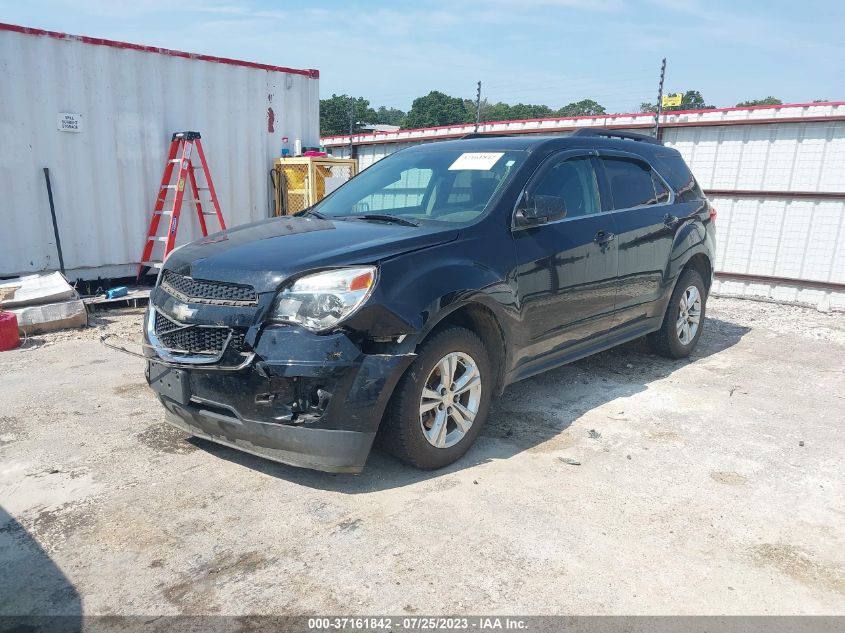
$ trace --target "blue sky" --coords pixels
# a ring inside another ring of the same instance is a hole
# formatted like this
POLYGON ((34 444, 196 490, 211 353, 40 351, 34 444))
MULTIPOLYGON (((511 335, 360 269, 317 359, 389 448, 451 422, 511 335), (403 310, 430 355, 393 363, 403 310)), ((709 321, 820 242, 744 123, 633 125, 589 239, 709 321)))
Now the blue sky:
POLYGON ((614 112, 636 111, 641 101, 654 101, 661 56, 668 57, 667 91, 699 89, 710 104, 729 107, 742 100, 773 95, 786 101, 845 100, 845 3, 840 1, 608 0, 303 0, 135 0, 71 0, 4 2, 0 6, 0 21, 280 65, 320 69, 322 96, 344 92, 366 97, 374 104, 408 108, 413 98, 434 89, 465 97, 474 97, 476 80, 482 80, 485 97, 493 101, 541 103, 556 107, 585 98, 595 99, 614 112))

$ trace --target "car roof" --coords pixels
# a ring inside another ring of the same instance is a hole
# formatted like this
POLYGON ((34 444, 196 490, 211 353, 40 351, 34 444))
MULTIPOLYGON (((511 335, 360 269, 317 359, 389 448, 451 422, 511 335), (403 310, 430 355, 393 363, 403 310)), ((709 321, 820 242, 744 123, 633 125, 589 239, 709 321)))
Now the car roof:
MULTIPOLYGON (((447 149, 473 152, 518 150, 543 153, 567 149, 614 149, 649 156, 673 154, 677 151, 666 147, 661 143, 646 142, 625 138, 606 137, 590 135, 555 136, 537 135, 491 135, 474 136, 469 138, 441 141, 436 142, 438 149, 447 149)), ((406 151, 431 147, 432 143, 426 143, 421 145, 413 146, 406 151)))

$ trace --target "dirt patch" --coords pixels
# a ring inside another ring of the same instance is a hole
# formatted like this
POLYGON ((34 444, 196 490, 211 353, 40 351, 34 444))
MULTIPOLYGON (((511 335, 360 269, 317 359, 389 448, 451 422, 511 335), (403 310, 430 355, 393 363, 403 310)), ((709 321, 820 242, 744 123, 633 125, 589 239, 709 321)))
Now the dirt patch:
POLYGON ((526 410, 518 411, 496 407, 491 412, 490 416, 481 434, 488 437, 517 440, 522 439, 534 439, 539 435, 546 439, 563 429, 556 426, 556 420, 543 411, 536 411, 526 410))
POLYGON ((26 434, 24 430, 23 425, 19 418, 12 416, 0 416, 0 446, 2 446, 16 442, 26 438, 26 434))
POLYGON ((755 546, 751 551, 757 565, 773 567, 782 573, 805 585, 838 593, 845 595, 845 571, 837 567, 816 561, 814 555, 802 550, 791 544, 779 543, 772 544, 766 543, 755 546))
POLYGON ((186 454, 198 450, 197 446, 187 441, 190 436, 176 428, 165 424, 155 424, 137 435, 138 441, 149 448, 157 452, 161 452, 171 454, 186 454))
POLYGON ((113 389, 115 394, 125 398, 136 399, 142 398, 147 399, 152 399, 152 393, 148 386, 144 383, 132 383, 128 384, 120 385, 113 389))
POLYGON ((342 531, 356 531, 361 523, 361 519, 346 519, 338 524, 338 528, 342 531))
POLYGON ((217 613, 221 610, 216 597, 218 586, 222 586, 234 579, 246 577, 267 566, 272 562, 256 551, 248 551, 236 557, 230 550, 217 555, 209 561, 182 575, 182 580, 163 589, 162 594, 167 601, 180 608, 182 614, 209 613, 217 613))
POLYGON ((683 436, 677 433, 669 431, 657 431, 649 434, 649 438, 652 439, 663 442, 676 443, 682 443, 685 441, 683 436))
POLYGON ((731 471, 710 471, 710 477, 714 480, 723 484, 737 486, 746 484, 747 478, 738 473, 731 471))
POLYGON ((76 502, 71 502, 54 509, 42 509, 35 517, 27 528, 47 552, 55 551, 59 546, 65 543, 70 536, 79 531, 89 528, 93 525, 97 511, 93 505, 76 502))

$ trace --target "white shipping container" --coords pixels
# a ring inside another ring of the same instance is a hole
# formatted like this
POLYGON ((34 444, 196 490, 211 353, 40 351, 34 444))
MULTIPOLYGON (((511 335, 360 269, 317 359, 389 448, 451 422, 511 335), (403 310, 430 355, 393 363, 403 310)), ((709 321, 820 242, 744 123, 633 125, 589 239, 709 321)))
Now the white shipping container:
MULTIPOLYGON (((70 278, 135 275, 173 131, 199 130, 225 221, 230 227, 270 216, 273 198, 268 178, 273 159, 279 155, 283 135, 306 146, 319 145, 319 72, 278 67, 0 24, 0 257, 0 277, 59 268, 43 168, 49 167, 65 266, 70 278)), ((196 217, 187 201, 183 204, 177 244, 184 243, 201 235, 196 217)))

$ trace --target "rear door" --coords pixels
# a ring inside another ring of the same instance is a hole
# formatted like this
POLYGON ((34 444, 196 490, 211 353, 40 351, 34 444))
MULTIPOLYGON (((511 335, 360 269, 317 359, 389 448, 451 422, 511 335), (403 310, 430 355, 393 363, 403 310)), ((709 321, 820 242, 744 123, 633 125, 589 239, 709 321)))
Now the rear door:
POLYGON ((516 274, 522 317, 528 339, 518 354, 517 365, 559 352, 582 339, 606 332, 612 325, 616 290, 617 254, 612 214, 603 209, 596 171, 595 152, 568 151, 546 161, 527 186, 527 194, 559 196, 565 200, 567 216, 558 220, 535 226, 515 229, 513 233, 518 267, 516 274))
POLYGON ((618 246, 618 286, 616 296, 616 326, 632 325, 638 321, 657 316, 660 311, 661 299, 668 290, 668 263, 679 221, 672 213, 673 193, 670 188, 645 160, 636 155, 625 152, 601 150, 599 159, 603 189, 611 200, 618 246))

